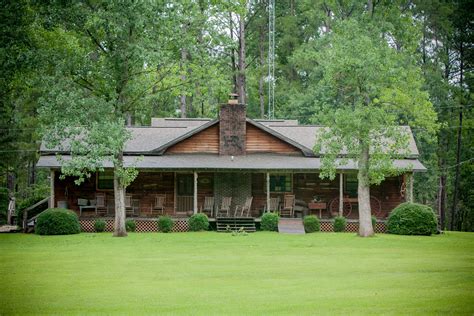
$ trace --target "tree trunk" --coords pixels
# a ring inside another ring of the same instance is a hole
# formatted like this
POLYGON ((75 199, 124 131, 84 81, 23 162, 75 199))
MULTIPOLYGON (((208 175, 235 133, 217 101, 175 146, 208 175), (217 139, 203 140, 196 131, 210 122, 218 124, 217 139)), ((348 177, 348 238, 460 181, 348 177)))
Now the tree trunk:
MULTIPOLYGON (((16 179, 15 174, 11 171, 7 171, 7 182, 8 196, 8 200, 9 202, 15 199, 15 189, 16 179)), ((11 223, 12 218, 11 217, 12 215, 10 211, 10 208, 8 208, 7 211, 7 224, 10 225, 11 223)), ((10 207, 10 202, 9 205, 10 207)))
POLYGON ((115 211, 115 217, 114 230, 113 237, 126 237, 127 235, 125 224, 125 188, 121 180, 118 175, 118 170, 123 167, 123 153, 120 153, 118 157, 118 161, 114 168, 114 189, 115 211))
POLYGON ((447 179, 446 174, 444 169, 445 167, 445 161, 443 162, 442 160, 441 165, 443 169, 442 168, 442 173, 439 180, 438 201, 438 210, 440 218, 440 222, 439 225, 441 230, 445 230, 446 226, 446 185, 447 179))
MULTIPOLYGON (((235 56, 235 52, 234 48, 231 48, 231 59, 232 77, 233 91, 234 93, 238 93, 237 82, 236 65, 235 56)), ((232 12, 229 12, 229 25, 231 41, 234 42, 234 34, 233 17, 232 12)))
POLYGON ((238 96, 240 104, 246 104, 246 66, 245 57, 246 59, 245 50, 245 23, 244 16, 242 13, 239 18, 239 44, 238 67, 238 78, 237 82, 238 86, 238 96))
POLYGON ((259 44, 259 53, 261 72, 259 78, 259 90, 260 112, 260 116, 263 120, 265 113, 265 107, 264 86, 264 71, 263 71, 265 63, 264 45, 264 38, 265 36, 263 27, 260 27, 259 41, 258 46, 259 44))
MULTIPOLYGON (((186 81, 185 68, 186 66, 187 52, 185 48, 181 49, 181 58, 180 67, 182 72, 181 79, 183 83, 186 81)), ((184 92, 180 97, 180 104, 181 118, 186 118, 187 116, 187 112, 186 95, 184 92)))
POLYGON ((36 181, 36 161, 34 158, 29 164, 29 169, 28 182, 28 186, 34 185, 36 181))
MULTIPOLYGON (((459 124, 457 130, 456 158, 455 173, 454 186, 453 199, 451 213, 450 230, 460 229, 459 225, 459 221, 457 221, 457 208, 459 196, 460 176, 461 151, 462 145, 462 136, 463 114, 463 108, 462 103, 463 101, 461 97, 461 106, 459 112, 459 124)), ((463 73, 464 63, 463 56, 464 58, 463 43, 461 39, 460 48, 460 89, 463 94, 463 73)))
POLYGON ((369 148, 368 144, 363 144, 359 159, 358 165, 359 169, 358 174, 358 189, 359 223, 359 236, 366 237, 374 235, 371 217, 370 195, 369 166, 369 148))

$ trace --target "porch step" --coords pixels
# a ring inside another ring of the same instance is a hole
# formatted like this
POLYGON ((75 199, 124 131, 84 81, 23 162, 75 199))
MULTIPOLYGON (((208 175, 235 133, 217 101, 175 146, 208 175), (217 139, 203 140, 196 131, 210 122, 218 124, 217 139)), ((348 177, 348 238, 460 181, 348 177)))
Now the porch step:
POLYGON ((238 230, 242 228, 247 232, 256 232, 255 222, 253 218, 249 217, 224 217, 226 218, 220 217, 222 218, 216 218, 216 224, 218 232, 225 232, 238 230))
POLYGON ((304 226, 303 224, 303 220, 300 218, 280 218, 278 225, 278 229, 279 233, 294 234, 305 234, 304 226))

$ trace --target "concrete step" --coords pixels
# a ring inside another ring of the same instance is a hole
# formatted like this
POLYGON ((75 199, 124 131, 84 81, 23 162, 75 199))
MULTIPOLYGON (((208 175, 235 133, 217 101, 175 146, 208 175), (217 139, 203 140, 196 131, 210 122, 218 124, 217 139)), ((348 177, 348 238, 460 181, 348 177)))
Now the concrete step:
POLYGON ((280 218, 278 225, 278 230, 280 233, 293 234, 305 234, 304 226, 303 224, 303 220, 300 218, 280 218))

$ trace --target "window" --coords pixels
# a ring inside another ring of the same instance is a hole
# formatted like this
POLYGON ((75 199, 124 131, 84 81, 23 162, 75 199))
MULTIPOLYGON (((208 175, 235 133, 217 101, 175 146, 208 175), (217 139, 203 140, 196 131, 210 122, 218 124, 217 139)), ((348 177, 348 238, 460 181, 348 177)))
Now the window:
POLYGON ((191 196, 193 195, 194 187, 194 178, 193 174, 178 174, 177 177, 177 195, 182 196, 191 196))
POLYGON ((114 186, 114 177, 112 169, 107 171, 97 173, 97 189, 102 190, 113 190, 114 186))
POLYGON ((344 175, 346 185, 345 188, 345 193, 349 195, 349 197, 357 197, 358 195, 358 184, 357 175, 355 174, 346 174, 348 175, 344 175))
POLYGON ((292 192, 292 175, 290 174, 271 174, 270 177, 270 192, 292 192))

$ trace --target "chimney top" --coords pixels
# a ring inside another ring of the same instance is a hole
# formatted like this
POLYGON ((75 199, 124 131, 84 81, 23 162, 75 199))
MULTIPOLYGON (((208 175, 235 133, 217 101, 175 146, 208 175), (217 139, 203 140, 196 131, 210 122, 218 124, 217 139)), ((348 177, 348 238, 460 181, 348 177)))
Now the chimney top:
POLYGON ((234 93, 230 93, 229 96, 228 104, 232 104, 233 105, 238 104, 238 94, 234 93))

